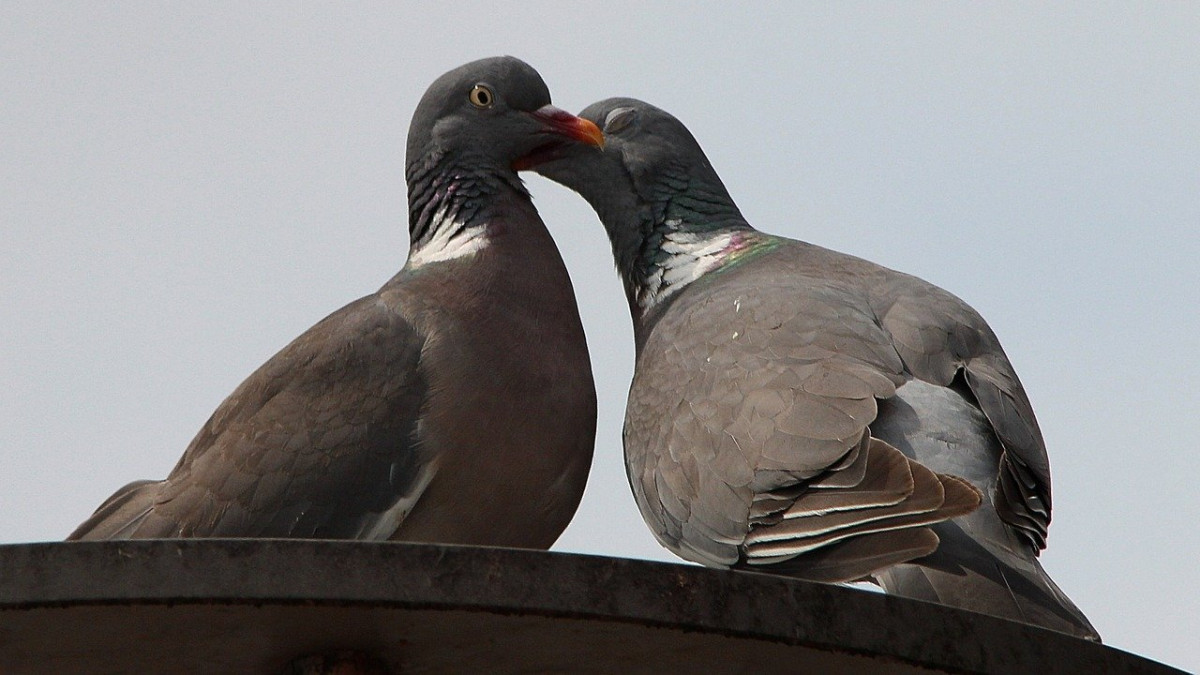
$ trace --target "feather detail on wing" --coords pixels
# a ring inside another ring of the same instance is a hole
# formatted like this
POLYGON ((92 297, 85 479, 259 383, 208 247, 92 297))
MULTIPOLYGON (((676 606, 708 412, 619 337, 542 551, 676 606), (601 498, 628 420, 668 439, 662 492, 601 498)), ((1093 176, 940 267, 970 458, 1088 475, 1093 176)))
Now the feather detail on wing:
POLYGON ((701 285, 685 291, 654 328, 641 352, 627 410, 625 437, 629 475, 640 509, 660 541, 682 557, 716 567, 747 566, 766 570, 785 563, 795 576, 805 577, 803 557, 814 558, 814 580, 856 580, 884 566, 927 555, 937 536, 916 530, 974 510, 980 503, 980 493, 964 481, 936 474, 870 434, 869 425, 877 414, 877 401, 892 396, 905 377, 900 357, 863 298, 841 287, 815 282, 764 287, 759 279, 745 285, 726 277, 718 288, 701 285))
POLYGON ((339 310, 311 328, 250 375, 214 412, 165 481, 132 483, 112 496, 68 538, 85 539, 188 537, 224 537, 388 538, 428 484, 434 471, 417 431, 426 385, 419 364, 423 340, 406 320, 375 296, 367 296, 339 310))
MULTIPOLYGON (((863 436, 868 449, 857 454, 866 459, 863 480, 854 485, 844 485, 842 480, 832 481, 834 488, 818 479, 805 485, 786 508, 751 518, 751 529, 744 542, 745 564, 754 566, 773 565, 793 560, 807 553, 859 537, 925 526, 972 512, 980 504, 981 494, 964 481, 954 477, 935 474, 880 440, 863 436)), ((886 555, 864 544, 862 551, 875 551, 862 561, 849 556, 850 548, 842 552, 843 569, 839 572, 828 556, 822 556, 820 579, 804 573, 806 562, 798 560, 789 566, 789 574, 820 581, 847 581, 860 578, 878 569, 867 560, 876 559, 886 566, 905 561, 898 550, 886 555)), ((928 554, 933 549, 912 545, 913 558, 928 554)), ((936 544, 936 536, 914 535, 912 540, 936 544)), ((831 471, 830 478, 844 472, 831 471)))

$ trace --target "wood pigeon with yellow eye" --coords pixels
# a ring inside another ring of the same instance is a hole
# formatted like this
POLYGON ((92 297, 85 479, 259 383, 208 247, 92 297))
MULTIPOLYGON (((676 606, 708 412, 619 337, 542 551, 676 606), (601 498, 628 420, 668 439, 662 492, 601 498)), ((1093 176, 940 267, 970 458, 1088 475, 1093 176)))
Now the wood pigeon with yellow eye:
POLYGON ((572 286, 562 260, 516 171, 567 145, 599 146, 603 139, 597 126, 551 106, 549 91, 537 71, 518 59, 505 57, 475 61, 445 73, 432 84, 414 111, 407 147, 410 248, 406 265, 379 290, 344 307, 313 326, 254 372, 216 409, 165 481, 138 481, 119 490, 71 535, 71 539, 206 537, 274 537, 420 541, 549 548, 572 518, 584 489, 594 445, 596 401, 589 356, 572 286))
POLYGON ((634 321, 637 361, 626 412, 624 439, 628 476, 643 516, 661 543, 684 558, 712 566, 771 571, 819 581, 874 580, 890 592, 1017 620, 1092 639, 1099 638, 1087 620, 1037 563, 1050 519, 1050 475, 1046 449, 1027 396, 993 332, 977 313, 959 298, 920 279, 838 252, 757 231, 747 223, 693 136, 675 117, 639 100, 617 98, 595 103, 580 114, 603 128, 607 140, 602 153, 566 148, 536 171, 579 192, 592 204, 608 233, 634 321))

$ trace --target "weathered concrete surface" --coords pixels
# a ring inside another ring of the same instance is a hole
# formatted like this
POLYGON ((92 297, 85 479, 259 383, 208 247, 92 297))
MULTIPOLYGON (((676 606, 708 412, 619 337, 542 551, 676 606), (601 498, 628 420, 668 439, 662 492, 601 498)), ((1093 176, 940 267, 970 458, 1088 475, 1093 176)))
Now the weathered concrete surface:
POLYGON ((1107 647, 1002 620, 878 594, 769 576, 632 560, 503 549, 407 544, 280 540, 173 540, 129 542, 80 542, 0 546, 0 673, 279 673, 292 659, 312 653, 351 649, 379 658, 396 673, 517 672, 873 673, 973 672, 992 673, 1178 673, 1174 669, 1107 647))

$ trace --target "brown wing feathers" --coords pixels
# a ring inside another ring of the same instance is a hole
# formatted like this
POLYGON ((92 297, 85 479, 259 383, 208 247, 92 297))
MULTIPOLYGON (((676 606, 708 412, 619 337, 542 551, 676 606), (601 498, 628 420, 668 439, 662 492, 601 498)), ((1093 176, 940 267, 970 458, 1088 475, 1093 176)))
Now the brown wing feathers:
MULTIPOLYGON (((970 512, 980 504, 981 496, 977 489, 957 478, 934 473, 882 441, 864 435, 863 442, 852 451, 857 458, 843 469, 837 468, 802 487, 789 504, 785 495, 768 495, 756 500, 757 515, 752 511, 751 528, 744 542, 744 562, 749 565, 772 565, 794 560, 803 554, 853 539, 898 530, 917 528, 970 512), (767 512, 763 508, 768 502, 783 508, 767 512)), ((876 552, 858 559, 850 554, 854 551, 865 553, 886 540, 880 537, 876 544, 847 547, 839 557, 843 562, 841 572, 831 556, 815 556, 812 562, 822 570, 813 581, 847 581, 859 578, 877 569, 869 560, 878 559, 886 566, 911 559, 893 551, 882 557, 876 552)), ((937 543, 937 537, 911 533, 892 537, 890 541, 910 539, 913 558, 928 554, 937 543)), ((789 566, 789 573, 806 578, 804 562, 798 560, 789 566)))

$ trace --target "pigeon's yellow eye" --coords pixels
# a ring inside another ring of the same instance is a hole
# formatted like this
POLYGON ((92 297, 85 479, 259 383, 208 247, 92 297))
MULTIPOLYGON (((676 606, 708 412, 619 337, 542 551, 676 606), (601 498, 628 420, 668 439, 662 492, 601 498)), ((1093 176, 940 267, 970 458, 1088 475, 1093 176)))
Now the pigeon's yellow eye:
POLYGON ((494 96, 491 90, 482 84, 478 84, 473 87, 469 94, 469 100, 475 106, 482 109, 491 107, 494 101, 494 96))

